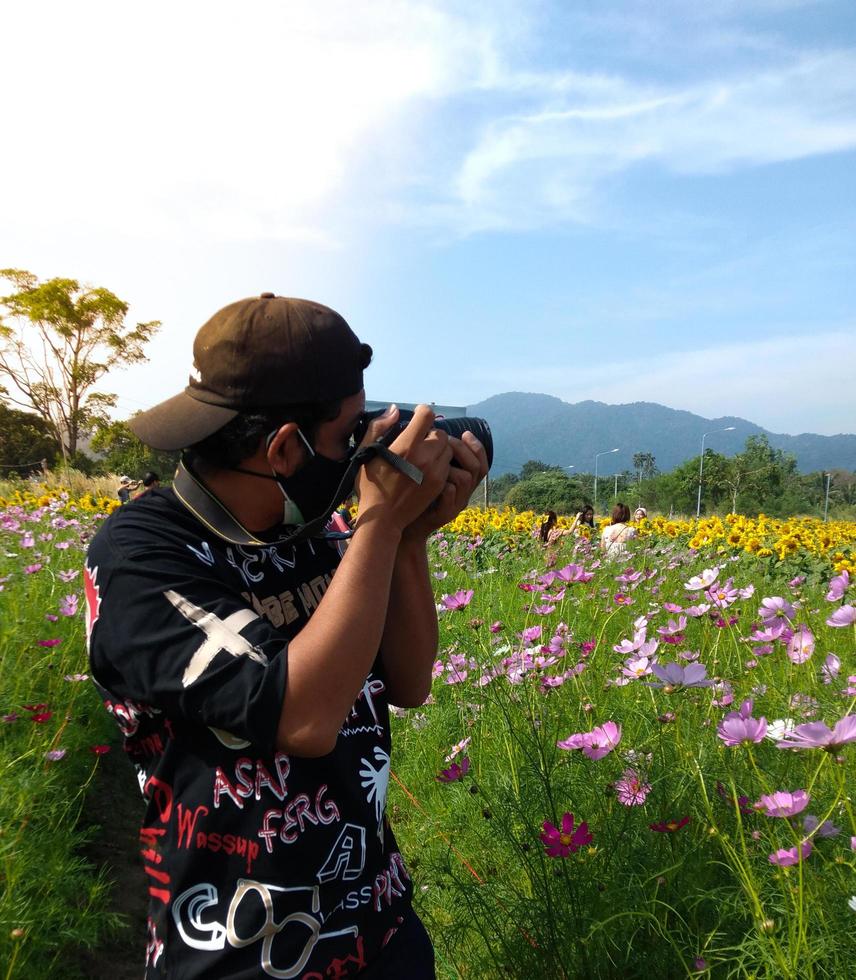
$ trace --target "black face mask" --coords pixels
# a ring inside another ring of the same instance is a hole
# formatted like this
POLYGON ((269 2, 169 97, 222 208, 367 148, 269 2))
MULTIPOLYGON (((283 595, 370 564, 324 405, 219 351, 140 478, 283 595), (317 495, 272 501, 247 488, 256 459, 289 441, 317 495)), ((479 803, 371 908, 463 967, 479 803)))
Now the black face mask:
POLYGON ((351 463, 355 450, 351 450, 346 456, 339 460, 335 460, 316 452, 298 429, 299 434, 310 455, 306 463, 296 472, 287 478, 275 473, 275 478, 285 496, 283 523, 292 525, 308 523, 323 515, 329 515, 352 494, 356 476, 356 467, 349 479, 343 483, 351 463))

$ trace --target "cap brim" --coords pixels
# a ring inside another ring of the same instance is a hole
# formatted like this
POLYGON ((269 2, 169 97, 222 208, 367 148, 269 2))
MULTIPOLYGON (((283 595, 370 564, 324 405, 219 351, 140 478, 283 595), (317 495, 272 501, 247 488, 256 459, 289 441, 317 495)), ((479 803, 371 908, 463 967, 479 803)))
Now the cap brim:
POLYGON ((128 423, 130 430, 145 444, 155 449, 166 451, 180 450, 193 445, 222 428, 238 414, 236 410, 205 403, 183 392, 130 419, 128 423))

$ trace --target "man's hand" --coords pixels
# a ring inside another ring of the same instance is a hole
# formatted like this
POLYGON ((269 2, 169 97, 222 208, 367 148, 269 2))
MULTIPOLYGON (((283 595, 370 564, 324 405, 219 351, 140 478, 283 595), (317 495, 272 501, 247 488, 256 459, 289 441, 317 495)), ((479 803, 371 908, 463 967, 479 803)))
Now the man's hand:
POLYGON ((432 533, 451 521, 467 506, 472 493, 488 472, 486 452, 482 444, 470 431, 463 433, 462 439, 450 438, 449 443, 452 449, 457 466, 450 466, 444 489, 427 509, 405 529, 406 538, 425 539, 432 533))
MULTIPOLYGON (((363 468, 357 477, 356 490, 360 502, 356 523, 357 528, 369 521, 382 519, 386 526, 401 533, 421 515, 439 497, 443 494, 448 483, 453 450, 448 435, 441 430, 433 428, 434 414, 428 406, 418 405, 411 421, 389 446, 390 450, 405 459, 420 470, 423 475, 422 483, 418 484, 380 458, 374 459, 363 468)), ((373 421, 369 427, 365 442, 375 441, 398 422, 398 410, 394 408, 388 415, 373 421)))

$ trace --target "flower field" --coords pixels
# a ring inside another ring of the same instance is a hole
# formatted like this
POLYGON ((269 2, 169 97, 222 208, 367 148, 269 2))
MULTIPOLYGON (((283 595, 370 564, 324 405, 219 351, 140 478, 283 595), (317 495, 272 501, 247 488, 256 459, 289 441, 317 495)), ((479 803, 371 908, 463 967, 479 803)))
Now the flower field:
POLYGON ((856 906, 856 745, 856 609, 851 581, 853 526, 730 518, 723 522, 645 522, 635 549, 620 562, 605 563, 585 539, 564 538, 559 550, 545 550, 527 534, 537 516, 468 511, 457 520, 459 532, 438 534, 432 557, 441 620, 441 649, 430 703, 397 719, 393 823, 421 890, 421 906, 449 975, 480 977, 844 977, 852 968, 856 906))
MULTIPOLYGON (((856 525, 730 517, 691 521, 649 519, 621 562, 604 562, 586 538, 564 537, 557 548, 544 549, 530 534, 540 515, 468 510, 431 542, 431 567, 440 614, 441 644, 430 701, 397 717, 388 813, 415 880, 418 906, 436 943, 440 977, 831 977, 849 976, 856 947, 856 817, 852 802, 856 777, 856 525)), ((86 542, 114 502, 102 497, 54 492, 0 499, 0 766, 0 845, 3 878, 0 911, 0 976, 48 976, 73 946, 97 943, 116 922, 107 884, 81 857, 80 847, 95 831, 79 821, 84 796, 97 782, 99 759, 114 737, 113 725, 86 679, 81 568, 86 542)))

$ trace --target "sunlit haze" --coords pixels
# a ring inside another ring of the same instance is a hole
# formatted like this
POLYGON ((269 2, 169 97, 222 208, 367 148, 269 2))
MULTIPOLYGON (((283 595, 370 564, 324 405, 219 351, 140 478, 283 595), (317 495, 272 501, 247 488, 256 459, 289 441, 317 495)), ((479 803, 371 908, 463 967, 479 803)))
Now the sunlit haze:
POLYGON ((193 333, 222 304, 263 291, 314 298, 338 309, 376 353, 366 381, 369 398, 465 405, 511 389, 610 402, 653 401, 712 417, 739 415, 776 432, 856 432, 856 254, 856 7, 851 0, 651 0, 647 2, 311 2, 53 3, 34 1, 0 9, 0 81, 4 90, 0 264, 107 287, 130 303, 132 319, 164 321, 147 364, 112 375, 103 387, 118 392, 120 418, 175 393, 187 384, 193 333))

